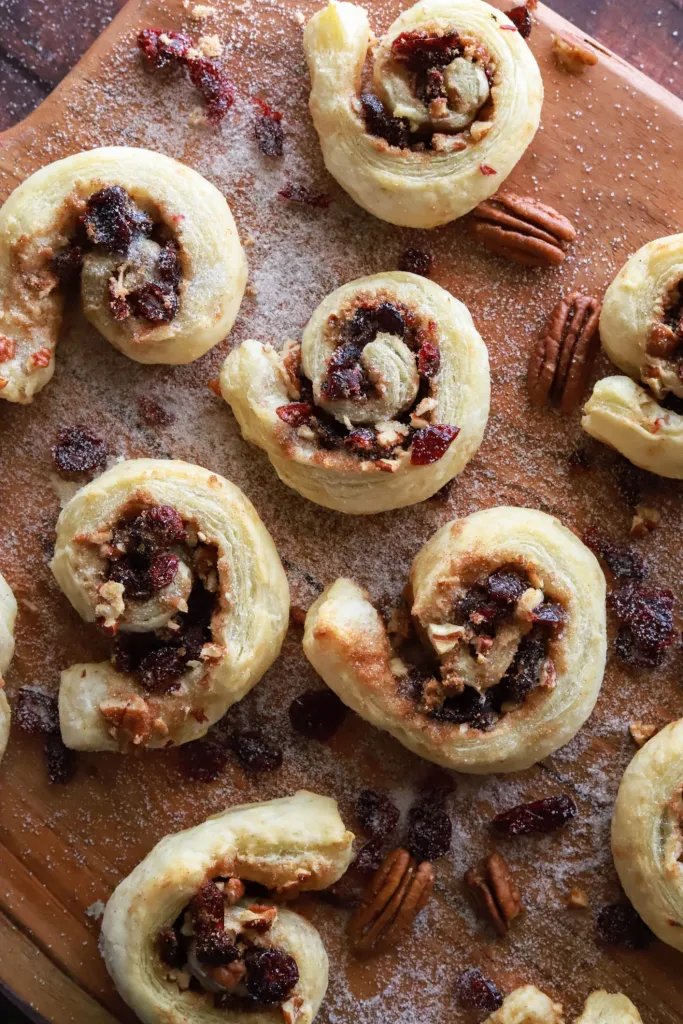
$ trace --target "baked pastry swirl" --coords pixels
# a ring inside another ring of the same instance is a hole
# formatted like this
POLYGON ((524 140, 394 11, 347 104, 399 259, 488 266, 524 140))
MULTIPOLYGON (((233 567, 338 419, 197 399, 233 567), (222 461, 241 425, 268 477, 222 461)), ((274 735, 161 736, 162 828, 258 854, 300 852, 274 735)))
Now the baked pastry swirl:
POLYGON ((424 0, 403 13, 376 44, 364 9, 349 2, 333 2, 313 16, 304 30, 304 46, 311 76, 310 108, 328 170, 360 206, 389 223, 416 228, 431 228, 459 218, 497 191, 523 154, 538 128, 543 96, 542 78, 532 53, 508 16, 481 0, 424 0), (362 92, 361 78, 368 51, 374 54, 372 92, 362 92))
POLYGON ((338 579, 313 604, 305 620, 304 651, 315 669, 346 704, 375 726, 388 731, 412 751, 447 768, 470 773, 508 772, 526 769, 570 740, 590 715, 600 690, 605 662, 605 579, 594 556, 573 533, 552 517, 535 509, 491 508, 447 524, 420 550, 412 565, 407 606, 393 613, 387 627, 361 588, 349 579, 338 579))
POLYGON ((343 876, 352 858, 353 834, 345 830, 334 800, 303 791, 284 799, 233 807, 186 831, 165 837, 117 888, 108 902, 102 924, 101 951, 118 991, 145 1024, 205 1024, 229 1021, 269 1024, 311 1024, 327 989, 328 959, 317 930, 300 915, 272 901, 245 897, 245 883, 256 882, 277 894, 291 896, 303 890, 322 890, 343 876))
POLYGON ((314 312, 303 333, 301 344, 287 343, 281 353, 258 341, 247 340, 229 354, 221 371, 221 392, 235 413, 245 438, 264 448, 282 481, 315 503, 347 513, 374 513, 422 502, 460 472, 479 447, 488 417, 490 386, 487 351, 465 306, 435 283, 412 273, 390 272, 352 281, 329 294, 314 312))
POLYGON ((10 707, 5 694, 2 676, 6 673, 12 659, 14 651, 14 628, 17 611, 17 604, 11 589, 0 573, 0 760, 4 754, 9 736, 11 717, 10 707))
POLYGON ((614 447, 636 465, 662 476, 683 479, 683 416, 679 412, 683 392, 683 233, 654 240, 637 251, 626 263, 607 290, 600 320, 600 338, 607 355, 628 377, 612 376, 598 382, 585 408, 582 426, 592 436, 614 447))
POLYGON ((141 149, 113 147, 82 152, 44 167, 19 186, 0 209, 0 398, 26 404, 52 378, 65 292, 79 282, 85 316, 113 346, 138 363, 187 363, 204 354, 231 330, 244 292, 247 273, 246 262, 230 209, 221 193, 198 173, 167 156, 141 149))
POLYGON ((77 492, 59 516, 52 571, 70 602, 85 621, 96 622, 115 638, 111 662, 76 664, 62 672, 59 699, 60 724, 65 745, 79 750, 118 750, 131 744, 158 747, 184 743, 200 736, 251 689, 277 657, 287 627, 289 603, 288 584, 272 540, 250 502, 236 486, 209 470, 179 461, 140 459, 120 463, 77 492))
POLYGON ((626 770, 618 794, 612 822, 612 848, 615 864, 625 892, 640 915, 658 938, 683 952, 683 719, 670 724, 649 740, 635 756, 626 770))
MULTIPOLYGON (((532 985, 525 985, 514 990, 504 1001, 501 1007, 488 1018, 484 1024, 565 1024, 563 1007, 532 985)), ((642 1020, 637 1009, 628 997, 622 994, 610 994, 603 990, 598 990, 590 995, 586 1001, 583 1012, 574 1024, 642 1024, 642 1020)))

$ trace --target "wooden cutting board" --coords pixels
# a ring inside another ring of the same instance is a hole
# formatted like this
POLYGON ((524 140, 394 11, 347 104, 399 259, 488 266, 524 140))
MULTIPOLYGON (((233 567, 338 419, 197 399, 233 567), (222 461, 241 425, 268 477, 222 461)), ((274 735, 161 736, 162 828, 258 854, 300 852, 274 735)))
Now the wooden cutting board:
MULTIPOLYGON (((542 128, 510 179, 511 188, 552 203, 574 220, 580 239, 560 271, 524 271, 475 249, 459 222, 431 233, 399 230, 362 213, 325 173, 306 105, 308 84, 301 42, 301 24, 321 3, 305 0, 298 7, 269 0, 219 1, 204 31, 222 38, 239 99, 219 130, 192 123, 199 100, 182 74, 161 79, 143 68, 134 40, 144 26, 196 30, 180 0, 132 0, 77 67, 30 118, 0 136, 0 193, 2 198, 38 167, 83 148, 120 143, 160 150, 196 168, 222 190, 232 206, 249 256, 251 285, 231 340, 296 338, 318 301, 340 282, 394 267, 407 244, 429 249, 436 256, 434 278, 467 303, 491 353, 492 410, 484 445, 447 497, 363 521, 316 508, 279 484, 264 455, 243 443, 229 410, 205 385, 216 376, 228 342, 188 368, 145 367, 129 362, 92 331, 76 307, 68 311, 53 381, 28 408, 0 403, 0 567, 20 600, 16 654, 7 682, 10 700, 24 683, 57 689, 60 668, 105 653, 94 631, 79 620, 51 577, 47 564, 64 487, 53 474, 50 450, 60 426, 81 423, 107 440, 112 457, 179 457, 209 467, 236 482, 252 498, 286 561, 294 604, 305 609, 321 587, 343 573, 357 577, 380 602, 397 598, 415 553, 440 524, 483 507, 515 503, 551 511, 580 532, 593 523, 624 543, 637 499, 660 509, 663 526, 639 544, 654 581, 681 591, 681 486, 640 473, 581 433, 578 417, 528 409, 525 388, 527 353, 547 313, 561 293, 576 287, 600 295, 628 254, 649 239, 680 230, 683 104, 592 40, 600 62, 582 78, 571 78, 553 66, 550 33, 568 29, 564 21, 541 6, 531 41, 547 87, 542 128), (255 94, 283 112, 285 157, 274 161, 260 155, 252 138, 255 94), (288 180, 329 191, 334 200, 327 212, 284 203, 276 194, 288 180), (152 429, 140 420, 139 399, 151 396, 176 417, 172 425, 152 429), (589 468, 572 471, 570 454, 581 449, 589 468)), ((331 960, 331 986, 319 1019, 324 1024, 431 1024, 470 1020, 453 999, 453 983, 462 969, 477 965, 506 991, 531 981, 563 1001, 571 1020, 594 987, 626 991, 649 1024, 681 1021, 683 958, 661 943, 639 953, 597 946, 593 919, 600 907, 621 897, 609 850, 609 817, 618 782, 635 749, 626 730, 634 718, 660 725, 683 714, 680 649, 656 672, 632 671, 612 656, 596 712, 577 738, 545 763, 514 777, 458 777, 450 805, 455 827, 451 855, 438 863, 437 892, 414 932, 395 953, 360 965, 349 955, 344 938, 344 911, 307 898, 301 908, 321 929, 331 960), (580 818, 557 835, 498 843, 520 882, 527 909, 506 940, 496 940, 468 905, 460 882, 467 867, 493 848, 487 824, 492 814, 519 801, 569 791, 580 805, 580 818), (586 890, 590 909, 568 910, 565 896, 574 885, 586 890)), ((305 741, 291 733, 286 709, 294 696, 317 682, 301 653, 301 631, 293 627, 277 664, 231 717, 270 730, 284 746, 284 767, 272 775, 246 777, 237 767, 211 785, 185 780, 176 750, 139 757, 82 756, 75 780, 62 787, 47 783, 39 738, 23 735, 15 725, 0 773, 0 981, 55 1024, 133 1020, 113 990, 97 951, 97 907, 158 839, 238 801, 270 798, 306 786, 337 797, 348 825, 359 832, 352 808, 362 785, 390 792, 405 813, 430 767, 352 715, 328 745, 305 741)), ((377 34, 391 23, 400 4, 382 0, 372 15, 377 34)), ((610 372, 602 359, 595 376, 610 372)))

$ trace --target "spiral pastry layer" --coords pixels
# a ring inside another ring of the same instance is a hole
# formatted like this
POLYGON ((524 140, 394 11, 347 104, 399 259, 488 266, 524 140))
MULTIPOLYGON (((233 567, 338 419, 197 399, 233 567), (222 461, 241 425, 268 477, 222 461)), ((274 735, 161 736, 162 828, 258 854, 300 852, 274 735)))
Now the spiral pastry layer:
POLYGON ((227 356, 221 375, 221 394, 232 407, 245 438, 265 450, 283 482, 317 504, 348 513, 367 514, 410 505, 428 498, 463 469, 480 445, 488 416, 490 395, 488 354, 466 307, 437 284, 410 273, 394 272, 358 279, 334 291, 317 307, 304 331, 301 344, 287 343, 280 353, 259 341, 247 340, 227 356))
POLYGON ((62 318, 64 292, 79 284, 85 316, 112 345, 138 363, 188 363, 205 353, 231 330, 246 286, 246 263, 230 208, 219 191, 195 171, 166 156, 142 149, 111 147, 83 152, 43 167, 17 188, 0 210, 0 398, 25 404, 51 380, 55 366, 55 350, 62 318))
POLYGON ((185 743, 200 736, 251 689, 277 657, 287 627, 289 600, 287 581, 272 540, 250 502, 236 486, 204 468, 178 461, 142 459, 122 462, 80 490, 65 507, 58 520, 55 553, 50 567, 63 591, 85 622, 96 622, 115 638, 111 662, 73 665, 62 673, 59 700, 61 732, 66 746, 83 750, 118 750, 132 744, 156 747, 185 743))
POLYGON ((312 80, 310 108, 328 170, 359 205, 389 223, 416 228, 432 228, 463 216, 498 189, 524 153, 538 128, 543 96, 542 78, 532 52, 507 16, 481 0, 424 0, 403 13, 373 48, 374 37, 364 8, 345 2, 333 2, 313 16, 304 30, 304 46, 312 80), (362 92, 361 80, 368 52, 374 53, 373 92, 362 92))
POLYGON ((0 760, 4 754, 9 736, 11 717, 10 707, 5 694, 2 676, 6 673, 12 659, 14 651, 14 628, 17 611, 17 604, 11 589, 0 573, 0 760))
POLYGON ((614 447, 634 464, 662 476, 683 479, 683 416, 668 405, 683 397, 683 233, 654 240, 641 248, 628 260, 607 290, 600 320, 600 338, 607 355, 628 377, 608 377, 598 382, 584 410, 582 426, 592 436, 614 447))
MULTIPOLYGON (((548 996, 531 984, 515 989, 504 1001, 501 1007, 488 1018, 484 1024, 566 1024, 562 1005, 552 1001, 548 996)), ((586 1001, 583 1012, 574 1024, 642 1024, 642 1020, 637 1009, 628 997, 622 994, 610 994, 603 990, 598 990, 590 995, 586 1001)))
POLYGON ((458 771, 477 773, 520 771, 537 762, 570 740, 591 714, 602 682, 606 653, 604 577, 593 554, 557 520, 539 511, 519 508, 492 508, 445 525, 419 552, 410 571, 410 604, 395 611, 387 627, 361 588, 349 579, 338 579, 312 606, 306 618, 304 650, 314 668, 348 706, 422 757, 458 771))
POLYGON ((683 719, 669 725, 647 742, 635 756, 626 771, 619 790, 612 822, 612 850, 616 867, 625 892, 640 915, 656 936, 678 950, 683 951, 683 719))
POLYGON ((351 862, 353 834, 345 830, 334 800, 303 791, 292 797, 231 808, 186 831, 165 837, 117 888, 108 902, 102 924, 101 951, 118 991, 145 1024, 206 1024, 224 1022, 267 1024, 311 1024, 327 990, 328 960, 320 935, 303 917, 269 900, 244 899, 244 882, 257 882, 277 894, 291 896, 301 891, 323 889, 339 879, 351 862))

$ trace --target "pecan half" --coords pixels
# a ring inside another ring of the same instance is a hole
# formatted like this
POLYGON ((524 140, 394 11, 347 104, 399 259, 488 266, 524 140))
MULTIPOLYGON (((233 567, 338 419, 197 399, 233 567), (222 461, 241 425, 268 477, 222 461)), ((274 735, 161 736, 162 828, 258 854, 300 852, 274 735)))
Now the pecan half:
POLYGON ((407 930, 426 903, 434 883, 434 874, 432 864, 426 861, 419 864, 405 849, 396 849, 387 855, 363 895, 361 904, 348 923, 347 932, 357 955, 373 954, 394 946, 403 932, 407 930))
POLYGON ((510 924, 521 912, 523 905, 520 892, 503 857, 499 853, 494 853, 480 865, 467 871, 464 878, 465 884, 472 894, 478 906, 490 919, 499 935, 503 936, 507 934, 510 924))
POLYGON ((558 402, 562 413, 571 413, 580 402, 587 385, 593 360, 599 344, 598 325, 602 306, 598 299, 573 293, 559 301, 548 318, 545 328, 531 354, 528 371, 528 389, 532 405, 540 406, 550 401, 558 402))
POLYGON ((593 51, 589 49, 575 36, 554 34, 552 38, 552 54, 557 65, 567 73, 576 75, 583 74, 588 67, 595 66, 598 62, 598 55, 593 51))
POLYGON ((473 210, 469 222, 469 229, 472 236, 491 252, 523 265, 534 267, 548 267, 559 266, 565 259, 564 245, 576 239, 576 232, 571 222, 551 207, 531 197, 524 197, 508 192, 502 192, 481 203, 473 210))

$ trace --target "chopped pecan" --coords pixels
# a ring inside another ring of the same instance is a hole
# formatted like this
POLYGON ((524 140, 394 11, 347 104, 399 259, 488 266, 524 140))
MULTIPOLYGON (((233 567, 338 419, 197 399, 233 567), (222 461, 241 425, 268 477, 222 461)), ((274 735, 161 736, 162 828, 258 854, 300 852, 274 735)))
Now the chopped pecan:
POLYGON ((495 853, 478 866, 467 871, 464 880, 479 906, 490 919, 499 935, 503 936, 507 934, 509 925, 521 912, 523 905, 520 892, 503 857, 499 853, 495 853))
POLYGON ((523 197, 513 193, 502 192, 481 203, 473 210, 469 223, 469 230, 473 237, 489 250, 512 261, 531 267, 546 267, 559 266, 565 259, 564 245, 576 239, 576 232, 570 221, 551 207, 531 197, 523 197))
POLYGON ((657 726, 637 720, 630 723, 629 728, 630 735, 638 747, 641 748, 658 732, 657 726))
POLYGON ((540 406, 549 401, 557 401, 563 414, 572 412, 580 402, 588 381, 593 360, 599 344, 598 325, 602 306, 598 299, 573 293, 559 301, 548 318, 545 328, 533 349, 528 368, 528 388, 532 405, 540 406))
POLYGON ((434 872, 430 862, 426 861, 419 864, 405 849, 396 849, 387 855, 363 895, 361 904, 349 921, 347 931, 356 953, 361 955, 379 952, 395 945, 402 933, 407 930, 426 903, 434 883, 434 872))
POLYGON ((590 50, 575 36, 553 34, 552 53, 556 63, 562 70, 575 75, 583 73, 587 67, 595 66, 598 62, 598 56, 594 51, 590 50))
POLYGON ((630 531, 631 536, 640 539, 646 536, 659 527, 661 520, 661 515, 656 509, 642 505, 638 505, 633 516, 630 531))

